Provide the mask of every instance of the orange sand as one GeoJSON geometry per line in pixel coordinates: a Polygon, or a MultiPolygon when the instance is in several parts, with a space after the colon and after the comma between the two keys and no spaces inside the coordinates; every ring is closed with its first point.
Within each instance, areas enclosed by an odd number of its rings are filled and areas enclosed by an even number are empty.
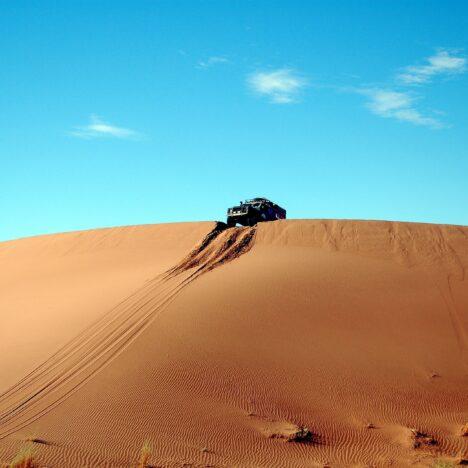
{"type": "Polygon", "coordinates": [[[290,220],[213,232],[214,223],[190,223],[128,227],[45,236],[0,243],[0,463],[7,463],[24,445],[32,445],[40,467],[136,466],[145,440],[151,445],[150,463],[154,466],[272,467],[301,466],[433,466],[435,460],[451,460],[468,456],[468,438],[459,435],[468,418],[468,277],[468,227],[421,224],[353,221],[290,220]],[[311,432],[304,440],[290,441],[303,425],[311,432]]]}

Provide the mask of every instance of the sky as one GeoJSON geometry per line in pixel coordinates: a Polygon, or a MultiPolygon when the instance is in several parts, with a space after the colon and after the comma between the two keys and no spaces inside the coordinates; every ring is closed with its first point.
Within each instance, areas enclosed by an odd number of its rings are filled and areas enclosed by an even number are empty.
{"type": "Polygon", "coordinates": [[[468,225],[468,2],[463,0],[313,1],[174,1],[82,1],[78,2],[3,0],[0,4],[0,240],[50,233],[110,226],[204,220],[225,220],[226,209],[242,200],[262,195],[287,208],[288,218],[376,219],[468,225]]]}

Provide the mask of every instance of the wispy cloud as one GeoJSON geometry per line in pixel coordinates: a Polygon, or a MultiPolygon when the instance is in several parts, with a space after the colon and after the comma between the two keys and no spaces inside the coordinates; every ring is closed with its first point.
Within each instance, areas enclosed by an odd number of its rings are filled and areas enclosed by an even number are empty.
{"type": "Polygon", "coordinates": [[[406,67],[397,75],[393,86],[387,87],[376,86],[353,89],[353,91],[366,96],[368,100],[366,106],[371,112],[381,117],[394,119],[435,129],[449,127],[433,115],[443,115],[443,113],[432,110],[432,116],[422,112],[418,109],[416,103],[421,96],[408,91],[408,86],[430,83],[436,76],[458,74],[466,71],[467,60],[463,57],[445,49],[437,49],[435,53],[426,59],[424,64],[406,67]]]}
{"type": "Polygon", "coordinates": [[[90,116],[90,120],[87,125],[74,127],[69,133],[70,135],[85,139],[104,138],[102,137],[125,139],[135,139],[133,140],[141,139],[143,135],[136,131],[126,128],[116,126],[104,121],[98,116],[94,114],[90,116]]]}
{"type": "Polygon", "coordinates": [[[421,126],[425,126],[433,128],[441,128],[445,126],[437,119],[423,114],[415,108],[415,98],[408,93],[389,89],[376,88],[358,89],[359,93],[368,97],[368,101],[366,105],[370,111],[379,116],[387,118],[391,118],[421,126]]]}
{"type": "Polygon", "coordinates": [[[209,68],[216,65],[230,63],[229,59],[225,57],[221,56],[212,56],[204,60],[199,61],[197,65],[199,69],[200,68],[209,68]]]}
{"type": "Polygon", "coordinates": [[[300,91],[305,87],[307,83],[305,79],[291,69],[284,68],[268,72],[256,72],[247,77],[247,82],[251,89],[258,94],[269,98],[272,103],[279,104],[285,104],[297,102],[300,91]]]}
{"type": "Polygon", "coordinates": [[[404,68],[402,72],[396,77],[400,82],[409,85],[427,83],[436,75],[447,75],[461,73],[466,71],[466,65],[467,61],[464,57],[455,55],[444,49],[440,49],[434,54],[426,59],[427,63],[423,65],[411,66],[404,68]]]}

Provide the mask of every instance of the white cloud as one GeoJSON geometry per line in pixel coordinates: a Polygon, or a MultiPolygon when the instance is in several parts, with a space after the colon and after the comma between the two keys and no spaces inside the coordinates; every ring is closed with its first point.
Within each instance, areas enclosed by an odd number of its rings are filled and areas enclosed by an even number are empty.
{"type": "Polygon", "coordinates": [[[299,93],[306,84],[306,80],[290,69],[277,69],[270,72],[257,72],[249,76],[247,80],[248,84],[256,93],[269,98],[273,103],[280,104],[286,104],[296,102],[299,93]]]}
{"type": "Polygon", "coordinates": [[[427,58],[427,64],[423,65],[406,67],[401,74],[397,76],[398,80],[406,84],[421,84],[430,81],[434,75],[463,73],[466,69],[466,58],[454,55],[448,51],[441,48],[435,55],[427,58]]]}
{"type": "MultiPolygon", "coordinates": [[[[402,86],[421,84],[430,82],[436,76],[457,74],[465,72],[467,61],[464,57],[455,55],[454,53],[444,49],[438,49],[436,53],[426,59],[427,64],[405,67],[397,77],[400,86],[400,90],[388,89],[378,87],[353,90],[368,97],[368,101],[366,105],[371,112],[382,117],[391,118],[421,126],[433,128],[443,128],[447,126],[437,118],[432,116],[426,115],[416,108],[416,103],[417,97],[413,94],[406,91],[401,91],[402,86]]],[[[433,110],[432,115],[441,115],[442,113],[433,110]]]]}
{"type": "Polygon", "coordinates": [[[220,56],[212,56],[205,60],[201,61],[200,60],[197,64],[199,68],[209,68],[215,65],[224,64],[226,64],[230,62],[226,57],[220,56]]]}
{"type": "Polygon", "coordinates": [[[444,125],[438,120],[432,117],[424,115],[414,107],[415,102],[415,98],[405,92],[401,92],[392,90],[377,88],[370,88],[357,91],[368,97],[367,107],[375,114],[385,118],[393,118],[402,121],[408,122],[416,125],[425,126],[433,128],[442,128],[444,125]]]}
{"type": "Polygon", "coordinates": [[[130,129],[112,125],[104,121],[99,117],[91,114],[89,123],[84,126],[76,126],[69,133],[73,136],[85,139],[89,139],[107,137],[123,139],[139,139],[143,136],[138,132],[130,129]]]}

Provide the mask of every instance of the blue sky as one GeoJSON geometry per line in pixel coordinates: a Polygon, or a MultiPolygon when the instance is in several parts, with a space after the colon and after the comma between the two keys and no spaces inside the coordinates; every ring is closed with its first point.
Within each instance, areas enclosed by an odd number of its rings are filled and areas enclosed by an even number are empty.
{"type": "Polygon", "coordinates": [[[468,224],[468,2],[464,1],[223,1],[85,1],[77,2],[4,0],[0,4],[0,109],[0,240],[53,232],[118,225],[224,219],[226,208],[244,198],[264,195],[285,207],[292,218],[349,218],[468,224]]]}

